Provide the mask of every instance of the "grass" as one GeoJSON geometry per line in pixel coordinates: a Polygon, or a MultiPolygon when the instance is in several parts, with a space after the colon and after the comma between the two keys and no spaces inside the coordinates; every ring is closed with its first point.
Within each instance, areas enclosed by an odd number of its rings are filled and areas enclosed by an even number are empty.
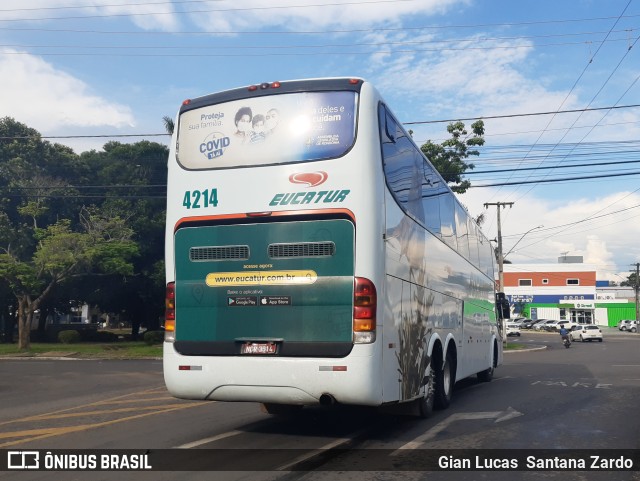
{"type": "Polygon", "coordinates": [[[66,357],[88,359],[133,359],[156,358],[162,357],[162,345],[156,345],[149,346],[144,341],[126,341],[114,343],[76,343],[72,344],[52,343],[32,343],[29,352],[21,352],[18,348],[17,343],[11,344],[0,344],[0,356],[36,357],[46,355],[61,357],[66,357]]]}

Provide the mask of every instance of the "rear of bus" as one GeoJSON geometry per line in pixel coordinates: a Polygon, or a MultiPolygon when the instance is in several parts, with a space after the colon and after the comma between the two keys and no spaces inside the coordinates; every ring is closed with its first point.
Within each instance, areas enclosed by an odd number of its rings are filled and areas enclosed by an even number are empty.
{"type": "Polygon", "coordinates": [[[376,405],[381,402],[380,351],[376,336],[376,279],[383,278],[382,257],[374,243],[381,242],[382,184],[374,89],[361,80],[330,79],[262,84],[185,101],[177,120],[169,161],[166,248],[167,288],[163,376],[172,395],[183,398],[299,405],[335,402],[376,405]]]}

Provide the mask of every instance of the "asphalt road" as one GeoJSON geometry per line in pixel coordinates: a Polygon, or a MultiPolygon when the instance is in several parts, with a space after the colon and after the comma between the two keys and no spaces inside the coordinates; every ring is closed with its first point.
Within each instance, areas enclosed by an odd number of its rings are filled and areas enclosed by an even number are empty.
{"type": "MultiPolygon", "coordinates": [[[[121,448],[148,450],[165,463],[172,455],[191,468],[206,457],[217,472],[180,472],[180,479],[323,479],[403,479],[458,480],[493,479],[624,480],[640,480],[639,471],[512,472],[476,469],[470,472],[435,471],[429,472],[408,470],[430,452],[448,453],[452,463],[468,450],[500,449],[500,453],[527,453],[547,449],[573,449],[590,453],[616,454],[624,449],[640,449],[638,404],[640,397],[640,335],[606,332],[604,343],[574,343],[570,349],[563,348],[557,334],[523,332],[522,338],[508,341],[546,349],[505,353],[505,361],[491,383],[478,383],[473,378],[457,384],[451,407],[426,420],[363,409],[323,410],[306,408],[299,416],[288,418],[269,416],[252,403],[218,403],[178,400],[168,395],[163,383],[161,361],[0,360],[0,450],[49,449],[93,449],[101,451],[121,448]],[[179,451],[158,451],[171,448],[183,448],[179,451]]],[[[15,479],[143,479],[177,479],[176,471],[149,472],[128,472],[0,473],[15,479]]]]}

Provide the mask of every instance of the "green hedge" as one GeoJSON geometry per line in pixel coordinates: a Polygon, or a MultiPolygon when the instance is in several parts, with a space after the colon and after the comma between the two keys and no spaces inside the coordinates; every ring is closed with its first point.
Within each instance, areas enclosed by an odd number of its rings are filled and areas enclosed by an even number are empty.
{"type": "Polygon", "coordinates": [[[58,341],[65,344],[71,344],[80,342],[81,338],[80,333],[76,330],[63,330],[58,333],[58,341]]]}
{"type": "Polygon", "coordinates": [[[164,331],[159,330],[155,331],[146,331],[143,336],[144,342],[148,345],[161,344],[164,340],[164,331]]]}

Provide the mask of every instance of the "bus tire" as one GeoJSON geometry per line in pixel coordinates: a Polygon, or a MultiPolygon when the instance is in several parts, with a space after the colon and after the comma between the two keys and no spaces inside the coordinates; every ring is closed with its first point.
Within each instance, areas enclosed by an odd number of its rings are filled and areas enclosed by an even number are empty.
{"type": "Polygon", "coordinates": [[[497,347],[498,346],[494,345],[493,357],[491,366],[483,371],[477,373],[477,379],[481,382],[490,382],[493,378],[495,370],[495,366],[497,365],[497,347]]]}
{"type": "Polygon", "coordinates": [[[455,372],[453,359],[450,353],[447,353],[444,364],[442,366],[438,366],[435,371],[435,387],[434,406],[438,409],[446,409],[450,404],[453,392],[453,387],[455,383],[455,372]]]}
{"type": "Polygon", "coordinates": [[[434,409],[435,399],[435,373],[430,365],[427,369],[425,380],[425,395],[417,400],[419,417],[425,419],[430,417],[434,409]]]}
{"type": "Polygon", "coordinates": [[[490,382],[493,378],[494,373],[494,369],[493,364],[492,366],[483,371],[477,373],[477,379],[482,382],[490,382]]]}

